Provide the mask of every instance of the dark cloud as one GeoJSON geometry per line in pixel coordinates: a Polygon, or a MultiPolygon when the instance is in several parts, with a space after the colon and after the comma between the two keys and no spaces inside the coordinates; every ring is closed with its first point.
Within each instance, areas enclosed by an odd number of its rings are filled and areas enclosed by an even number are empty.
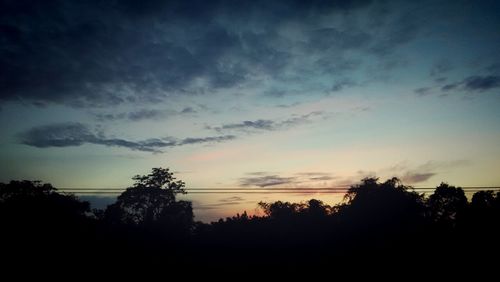
{"type": "Polygon", "coordinates": [[[106,121],[113,121],[126,119],[129,116],[125,113],[121,113],[113,114],[108,113],[102,114],[104,113],[100,113],[94,115],[97,121],[103,122],[106,121]]]}
{"type": "MultiPolygon", "coordinates": [[[[70,1],[56,0],[49,3],[26,1],[2,1],[0,5],[0,81],[1,101],[28,101],[42,105],[56,103],[79,107],[101,107],[129,103],[135,104],[157,103],[172,95],[207,94],[222,88],[237,87],[251,82],[255,83],[266,77],[274,81],[306,81],[311,85],[322,75],[331,76],[356,69],[362,60],[351,58],[348,52],[371,52],[377,54],[388,54],[398,46],[413,39],[418,32],[419,19],[398,9],[385,9],[386,1],[374,2],[368,0],[312,1],[200,1],[196,0],[176,1],[149,1],[139,4],[135,1],[70,1]],[[366,18],[365,10],[375,5],[381,7],[370,14],[379,21],[377,26],[356,24],[358,17],[366,18]],[[335,27],[325,24],[323,16],[337,17],[342,24],[335,27]],[[286,26],[295,27],[295,36],[282,29],[286,26]],[[397,11],[398,16],[390,16],[397,11]]],[[[142,113],[132,119],[148,119],[148,113],[142,113]]],[[[274,92],[285,96],[286,90],[278,89],[274,92]]],[[[350,85],[340,83],[334,90],[350,85]]]]}
{"type": "Polygon", "coordinates": [[[297,173],[293,174],[296,175],[299,179],[300,177],[301,182],[308,181],[325,181],[337,179],[337,177],[332,176],[332,174],[331,173],[323,172],[299,172],[301,173],[297,173]]]}
{"type": "Polygon", "coordinates": [[[148,110],[144,109],[139,111],[131,112],[128,115],[128,119],[133,121],[150,120],[159,119],[164,117],[165,113],[161,111],[157,110],[148,110]]]}
{"type": "Polygon", "coordinates": [[[336,179],[335,177],[329,176],[319,176],[315,177],[310,177],[309,180],[314,181],[326,181],[336,179]]]}
{"type": "Polygon", "coordinates": [[[414,184],[424,182],[435,176],[440,172],[449,170],[454,168],[466,166],[470,165],[470,161],[466,160],[456,160],[452,161],[429,161],[412,169],[408,169],[405,164],[399,164],[390,168],[389,171],[394,172],[398,172],[402,173],[400,177],[403,182],[410,184],[414,184]]]}
{"type": "Polygon", "coordinates": [[[178,140],[170,137],[164,138],[156,138],[139,141],[133,141],[116,138],[108,138],[101,132],[95,132],[85,125],[80,123],[62,123],[36,127],[32,128],[25,132],[20,133],[18,137],[21,144],[23,144],[39,148],[58,147],[80,146],[84,144],[93,144],[102,145],[110,147],[120,147],[127,148],[132,150],[158,153],[163,148],[192,144],[209,143],[216,143],[231,140],[237,138],[231,135],[197,138],[187,138],[178,140]]]}
{"type": "Polygon", "coordinates": [[[446,92],[447,91],[453,90],[458,88],[460,84],[454,83],[450,84],[447,84],[441,87],[441,90],[446,92]]]}
{"type": "Polygon", "coordinates": [[[277,125],[276,128],[286,128],[291,127],[302,124],[311,122],[313,117],[326,117],[324,112],[322,111],[314,111],[307,114],[300,115],[296,115],[288,119],[280,121],[277,125]]]}
{"type": "Polygon", "coordinates": [[[207,143],[219,143],[225,141],[233,140],[237,137],[233,135],[225,135],[223,136],[215,136],[199,138],[186,138],[181,140],[176,143],[177,146],[184,145],[192,144],[207,143]]]}
{"type": "Polygon", "coordinates": [[[500,87],[500,76],[492,75],[483,75],[485,76],[478,75],[474,75],[466,78],[459,82],[452,83],[445,85],[441,88],[442,91],[459,90],[464,90],[470,92],[481,92],[500,87]]]}
{"type": "Polygon", "coordinates": [[[420,87],[422,88],[418,88],[413,91],[419,96],[424,96],[430,94],[430,93],[432,89],[429,87],[420,87]]]}
{"type": "Polygon", "coordinates": [[[347,87],[351,87],[356,85],[356,83],[350,80],[344,80],[337,82],[332,86],[331,91],[333,92],[337,92],[342,90],[347,87]]]}
{"type": "Polygon", "coordinates": [[[264,187],[275,186],[284,184],[288,184],[295,183],[296,178],[294,177],[281,177],[277,175],[268,175],[264,176],[254,176],[244,177],[239,179],[239,184],[242,186],[253,186],[264,187]]]}
{"type": "Polygon", "coordinates": [[[36,127],[33,128],[19,135],[21,143],[32,146],[41,148],[50,147],[56,147],[79,146],[91,140],[93,141],[97,138],[95,134],[90,132],[89,128],[82,124],[78,123],[66,123],[62,124],[58,124],[36,127]]]}
{"type": "Polygon", "coordinates": [[[475,91],[485,91],[494,88],[500,87],[500,76],[496,76],[491,75],[487,76],[471,76],[467,78],[463,81],[463,85],[466,90],[475,91]]]}
{"type": "Polygon", "coordinates": [[[225,198],[218,200],[221,202],[227,203],[230,202],[240,202],[244,200],[242,197],[237,196],[233,196],[231,197],[225,198]]]}
{"type": "MultiPolygon", "coordinates": [[[[232,196],[234,197],[230,197],[219,199],[217,202],[213,203],[199,202],[201,201],[192,200],[194,209],[196,210],[205,211],[205,213],[201,213],[206,216],[207,215],[206,211],[215,210],[223,210],[226,206],[239,205],[243,203],[256,204],[256,202],[254,201],[249,201],[241,197],[237,196],[232,196]]],[[[217,218],[220,218],[221,215],[217,215],[217,218]]]]}
{"type": "Polygon", "coordinates": [[[278,108],[291,108],[297,106],[301,104],[300,102],[293,102],[295,103],[287,104],[281,104],[275,106],[278,108]]]}
{"type": "Polygon", "coordinates": [[[210,203],[208,204],[195,201],[195,210],[208,210],[224,208],[226,206],[238,205],[244,203],[246,200],[244,198],[237,196],[232,196],[234,197],[229,197],[220,199],[215,203],[210,203]]]}
{"type": "Polygon", "coordinates": [[[409,172],[404,175],[401,178],[402,181],[409,184],[414,184],[427,181],[427,180],[436,175],[436,173],[429,172],[427,173],[411,173],[409,172]]]}
{"type": "Polygon", "coordinates": [[[181,111],[167,110],[147,109],[143,109],[135,111],[110,114],[111,113],[99,113],[94,115],[97,121],[114,121],[125,120],[137,122],[147,120],[162,120],[170,116],[181,115],[193,114],[198,112],[194,108],[190,107],[184,107],[181,111]]]}
{"type": "Polygon", "coordinates": [[[231,197],[223,198],[218,201],[220,202],[216,204],[212,204],[212,206],[222,206],[235,205],[240,204],[245,201],[245,199],[241,197],[237,196],[233,196],[231,197]]]}
{"type": "Polygon", "coordinates": [[[126,113],[106,114],[95,114],[96,119],[99,121],[112,121],[123,120],[125,119],[131,121],[156,120],[164,119],[168,114],[164,111],[157,110],[151,109],[141,109],[143,110],[134,111],[126,113]]]}
{"type": "Polygon", "coordinates": [[[184,108],[179,112],[182,114],[193,114],[198,112],[194,109],[195,108],[190,107],[186,107],[184,108]]]}
{"type": "Polygon", "coordinates": [[[369,106],[357,106],[359,107],[355,107],[351,110],[358,112],[367,112],[372,110],[373,109],[369,106]]]}
{"type": "Polygon", "coordinates": [[[321,116],[325,113],[320,111],[316,111],[306,114],[302,115],[294,116],[290,118],[282,120],[267,120],[261,119],[253,121],[243,121],[238,123],[234,123],[224,124],[220,126],[214,127],[208,126],[207,129],[212,129],[218,132],[229,131],[234,130],[246,132],[254,132],[255,130],[262,131],[267,131],[290,128],[297,125],[306,123],[311,121],[312,118],[316,116],[321,116]]]}
{"type": "Polygon", "coordinates": [[[320,172],[298,172],[300,173],[295,173],[295,175],[302,176],[330,176],[331,174],[332,173],[320,172]]]}
{"type": "Polygon", "coordinates": [[[333,177],[331,173],[321,172],[303,172],[295,173],[291,176],[283,176],[276,173],[270,172],[251,172],[246,174],[246,176],[239,179],[239,184],[242,186],[253,186],[264,187],[280,185],[285,184],[293,185],[294,187],[311,188],[307,185],[317,185],[318,181],[327,181],[337,179],[337,177],[333,177]]]}
{"type": "Polygon", "coordinates": [[[279,98],[284,97],[287,93],[291,92],[283,89],[278,89],[272,88],[264,91],[264,95],[267,96],[279,98]]]}
{"type": "Polygon", "coordinates": [[[253,129],[270,130],[274,129],[275,122],[271,120],[266,120],[258,119],[260,120],[250,121],[244,121],[240,123],[225,124],[220,127],[215,128],[215,130],[219,131],[237,129],[253,129]]]}

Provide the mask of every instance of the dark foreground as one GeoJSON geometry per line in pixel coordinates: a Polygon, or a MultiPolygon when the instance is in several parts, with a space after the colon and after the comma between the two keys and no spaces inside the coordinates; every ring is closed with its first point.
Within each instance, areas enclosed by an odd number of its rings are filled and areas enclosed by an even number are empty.
{"type": "Polygon", "coordinates": [[[101,269],[127,271],[141,270],[170,272],[181,269],[231,271],[237,270],[249,272],[273,270],[284,271],[288,274],[308,270],[342,272],[348,269],[365,269],[366,266],[403,269],[418,272],[424,269],[458,275],[462,272],[486,273],[498,276],[500,241],[500,192],[485,191],[477,192],[468,202],[462,189],[442,184],[427,198],[414,192],[394,178],[381,184],[375,179],[366,179],[359,185],[353,186],[346,195],[345,203],[333,207],[316,200],[298,204],[281,202],[259,204],[266,214],[261,217],[250,217],[244,214],[209,224],[194,222],[190,203],[175,200],[175,193],[182,191],[183,182],[147,182],[154,173],[138,181],[104,211],[90,211],[88,203],[79,201],[75,196],[59,194],[51,185],[25,181],[0,184],[0,215],[3,270],[15,267],[26,269],[40,268],[48,270],[69,269],[92,271],[101,269]]]}

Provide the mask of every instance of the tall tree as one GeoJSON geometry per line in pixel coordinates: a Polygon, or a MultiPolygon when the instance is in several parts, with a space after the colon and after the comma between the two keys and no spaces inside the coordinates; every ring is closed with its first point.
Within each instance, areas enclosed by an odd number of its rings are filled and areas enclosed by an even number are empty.
{"type": "Polygon", "coordinates": [[[176,201],[176,195],[186,193],[184,189],[185,183],[175,178],[168,168],[153,168],[151,173],[147,175],[137,175],[132,179],[136,182],[117,198],[117,202],[107,207],[104,217],[108,222],[138,226],[161,226],[166,228],[171,227],[183,229],[190,228],[193,223],[193,215],[191,202],[183,201],[176,201]]]}
{"type": "Polygon", "coordinates": [[[433,194],[429,198],[427,202],[428,204],[432,219],[436,222],[445,226],[455,226],[458,218],[460,217],[467,207],[468,202],[464,192],[462,188],[458,187],[451,186],[445,183],[441,183],[435,190],[433,194]]]}

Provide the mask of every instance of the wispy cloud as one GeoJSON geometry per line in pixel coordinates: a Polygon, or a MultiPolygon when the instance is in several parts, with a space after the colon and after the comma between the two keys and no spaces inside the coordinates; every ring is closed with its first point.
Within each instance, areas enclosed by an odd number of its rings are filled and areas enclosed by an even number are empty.
{"type": "Polygon", "coordinates": [[[300,178],[301,178],[302,181],[328,181],[333,180],[338,178],[333,176],[332,175],[331,173],[323,172],[300,172],[293,175],[295,175],[300,178]]]}
{"type": "Polygon", "coordinates": [[[293,102],[295,103],[287,104],[281,104],[275,106],[278,108],[292,108],[297,106],[301,104],[300,102],[293,102]]]}
{"type": "Polygon", "coordinates": [[[258,176],[270,174],[267,172],[262,171],[258,171],[256,172],[249,172],[245,174],[249,175],[258,176]]]}
{"type": "Polygon", "coordinates": [[[218,201],[219,203],[214,205],[221,206],[236,205],[240,204],[245,201],[245,199],[239,196],[233,196],[231,197],[223,198],[218,201]]]}
{"type": "Polygon", "coordinates": [[[307,123],[312,122],[314,117],[324,116],[325,113],[322,111],[316,111],[301,115],[291,117],[287,119],[281,120],[277,120],[261,119],[250,121],[252,120],[246,120],[241,122],[235,123],[229,123],[214,127],[210,126],[207,126],[207,129],[211,129],[219,133],[227,131],[240,131],[249,133],[259,131],[268,131],[291,128],[298,125],[307,123]]]}
{"type": "Polygon", "coordinates": [[[118,113],[110,114],[112,113],[100,113],[94,114],[96,120],[103,122],[106,121],[113,121],[126,120],[135,122],[147,120],[162,120],[170,116],[174,116],[183,115],[194,114],[198,112],[192,107],[186,107],[179,111],[173,110],[144,109],[135,111],[118,113]]]}
{"type": "Polygon", "coordinates": [[[333,85],[330,90],[332,91],[330,92],[337,92],[341,91],[346,88],[352,87],[357,85],[358,84],[351,80],[342,80],[333,84],[333,85]]]}
{"type": "Polygon", "coordinates": [[[258,172],[250,172],[245,174],[245,177],[239,178],[239,185],[245,187],[251,186],[264,187],[282,186],[300,188],[322,187],[331,185],[330,181],[338,178],[327,172],[302,172],[286,175],[281,175],[280,173],[266,172],[258,172]]]}
{"type": "Polygon", "coordinates": [[[456,168],[470,165],[470,161],[466,160],[455,160],[451,161],[429,161],[423,164],[416,166],[411,167],[406,163],[400,163],[393,166],[385,170],[389,173],[397,176],[404,182],[408,184],[416,184],[424,182],[444,171],[456,168]]]}
{"type": "Polygon", "coordinates": [[[192,138],[194,137],[186,138],[176,142],[176,146],[186,145],[190,144],[209,143],[217,143],[230,140],[236,139],[236,136],[232,135],[225,135],[221,136],[214,136],[198,138],[192,138]]]}
{"type": "Polygon", "coordinates": [[[309,180],[314,181],[327,181],[332,180],[337,178],[330,176],[313,176],[315,177],[310,177],[309,180]]]}
{"type": "Polygon", "coordinates": [[[420,87],[422,88],[418,88],[413,91],[419,96],[425,96],[431,93],[432,88],[428,87],[420,87]]]}
{"type": "Polygon", "coordinates": [[[275,129],[277,125],[275,121],[259,119],[260,120],[250,121],[244,121],[239,123],[235,123],[225,124],[219,127],[215,127],[214,130],[218,131],[229,130],[233,130],[233,129],[237,130],[244,129],[242,130],[250,129],[271,130],[275,129]]]}
{"type": "Polygon", "coordinates": [[[193,107],[187,107],[183,108],[180,112],[182,114],[192,114],[197,113],[197,109],[196,111],[193,107]]]}
{"type": "Polygon", "coordinates": [[[95,114],[95,118],[99,121],[106,121],[127,120],[131,121],[154,120],[159,120],[163,118],[167,115],[165,111],[163,111],[152,109],[141,109],[143,110],[134,111],[126,113],[106,114],[95,114]]]}
{"type": "Polygon", "coordinates": [[[430,172],[425,172],[421,173],[417,172],[408,172],[401,176],[401,180],[405,183],[412,184],[414,184],[427,181],[427,180],[436,175],[436,173],[430,172]]]}
{"type": "Polygon", "coordinates": [[[439,161],[431,160],[417,167],[418,170],[447,170],[471,165],[471,161],[466,159],[458,159],[460,160],[443,161],[439,161]]]}
{"type": "Polygon", "coordinates": [[[265,187],[276,186],[284,184],[290,184],[295,182],[296,178],[294,177],[283,177],[276,175],[268,175],[264,176],[250,176],[244,177],[239,179],[239,184],[242,186],[252,186],[265,187]]]}
{"type": "Polygon", "coordinates": [[[359,170],[351,175],[337,176],[330,172],[314,171],[298,172],[291,174],[284,174],[276,172],[264,172],[262,171],[246,173],[245,177],[239,178],[239,185],[245,187],[257,186],[258,187],[272,187],[276,186],[281,187],[308,188],[325,187],[323,188],[334,187],[348,187],[352,185],[357,184],[363,179],[377,176],[392,177],[396,176],[406,184],[412,185],[425,182],[438,175],[456,168],[467,166],[472,162],[468,160],[436,161],[432,160],[419,165],[411,165],[405,162],[398,163],[392,166],[375,171],[367,170],[359,170]]]}
{"type": "Polygon", "coordinates": [[[88,126],[80,123],[61,123],[35,127],[23,132],[18,135],[20,143],[31,146],[40,148],[80,146],[84,144],[93,144],[102,145],[110,147],[120,147],[127,148],[132,150],[159,153],[163,148],[193,144],[210,143],[217,143],[237,138],[233,135],[214,136],[178,139],[171,137],[157,138],[135,141],[117,138],[107,138],[104,133],[91,130],[88,126]]]}
{"type": "Polygon", "coordinates": [[[466,78],[461,81],[444,85],[441,89],[443,91],[460,90],[464,90],[470,92],[483,92],[492,89],[500,87],[500,76],[494,75],[488,75],[484,76],[480,75],[474,75],[466,78]]]}
{"type": "Polygon", "coordinates": [[[495,88],[500,87],[500,76],[488,75],[490,76],[471,76],[467,78],[463,81],[464,87],[466,90],[477,91],[484,91],[495,88]]]}
{"type": "Polygon", "coordinates": [[[295,175],[300,176],[311,176],[309,177],[316,176],[327,176],[331,175],[331,173],[323,172],[297,172],[299,173],[295,173],[295,175]]]}
{"type": "Polygon", "coordinates": [[[441,90],[447,92],[445,91],[450,91],[458,88],[459,84],[460,83],[449,83],[451,84],[447,84],[441,87],[441,90]]]}

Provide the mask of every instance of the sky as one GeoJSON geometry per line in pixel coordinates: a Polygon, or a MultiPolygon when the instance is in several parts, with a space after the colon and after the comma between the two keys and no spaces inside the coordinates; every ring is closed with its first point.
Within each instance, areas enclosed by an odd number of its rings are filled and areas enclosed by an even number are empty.
{"type": "MultiPolygon", "coordinates": [[[[62,188],[121,188],[131,186],[134,174],[146,174],[154,167],[168,167],[191,188],[278,188],[335,187],[353,184],[365,177],[376,176],[383,180],[394,176],[415,187],[433,187],[444,181],[459,186],[500,186],[500,1],[366,1],[362,0],[312,1],[199,1],[56,1],[2,1],[0,7],[0,183],[15,179],[38,179],[62,188]]],[[[341,195],[308,193],[291,195],[255,194],[189,194],[185,197],[193,202],[197,219],[210,220],[245,210],[254,212],[257,201],[321,199],[330,204],[340,201],[341,195]]],[[[104,197],[87,197],[98,205],[110,200],[104,197]]]]}

